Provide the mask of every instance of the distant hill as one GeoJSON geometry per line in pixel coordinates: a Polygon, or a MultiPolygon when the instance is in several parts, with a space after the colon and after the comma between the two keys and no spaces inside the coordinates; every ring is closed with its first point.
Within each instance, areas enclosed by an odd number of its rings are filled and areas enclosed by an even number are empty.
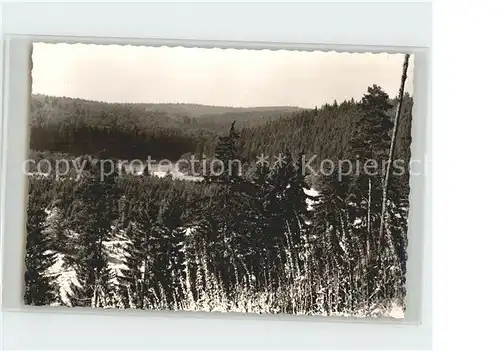
{"type": "Polygon", "coordinates": [[[180,116],[186,116],[194,118],[201,118],[212,117],[224,114],[246,114],[253,113],[286,112],[295,112],[301,110],[301,108],[293,106],[271,106],[249,107],[214,106],[197,104],[181,103],[159,103],[155,104],[147,103],[138,103],[132,105],[142,106],[146,111],[163,112],[171,115],[180,116]]]}
{"type": "Polygon", "coordinates": [[[218,132],[225,130],[227,125],[236,120],[238,125],[262,123],[277,119],[282,116],[290,115],[304,109],[293,106],[272,106],[250,107],[212,106],[207,105],[184,103],[110,103],[76,98],[49,96],[41,94],[32,94],[32,116],[36,115],[36,111],[45,106],[58,110],[56,115],[62,114],[69,118],[77,105],[81,109],[94,112],[111,109],[130,110],[136,115],[140,115],[141,120],[147,117],[158,120],[159,124],[187,128],[193,128],[200,127],[218,132]]]}
{"type": "Polygon", "coordinates": [[[253,107],[249,108],[217,106],[208,106],[196,104],[177,104],[109,103],[75,98],[50,96],[33,93],[31,100],[30,124],[31,128],[30,148],[34,150],[60,152],[78,155],[83,154],[97,154],[104,150],[113,157],[141,158],[145,155],[156,157],[176,159],[186,152],[212,153],[218,136],[228,131],[231,123],[235,120],[238,130],[265,124],[294,114],[302,110],[297,107],[253,107]]]}

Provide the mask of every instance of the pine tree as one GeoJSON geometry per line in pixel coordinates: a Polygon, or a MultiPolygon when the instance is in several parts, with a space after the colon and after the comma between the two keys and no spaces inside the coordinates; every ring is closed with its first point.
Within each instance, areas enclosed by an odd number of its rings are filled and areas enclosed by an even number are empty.
{"type": "MultiPolygon", "coordinates": [[[[304,245],[308,235],[308,214],[305,190],[309,188],[305,181],[305,175],[302,169],[301,159],[303,154],[299,154],[298,160],[294,161],[290,152],[286,150],[284,153],[278,155],[272,169],[264,179],[262,174],[257,173],[257,181],[264,185],[262,194],[260,196],[263,200],[263,211],[260,215],[261,219],[259,226],[264,242],[266,269],[270,272],[265,276],[270,288],[277,288],[291,283],[302,276],[304,268],[304,245]]],[[[259,173],[264,173],[268,170],[262,169],[259,173]]]]}
{"type": "Polygon", "coordinates": [[[26,304],[35,305],[47,305],[56,302],[59,297],[57,292],[55,280],[57,279],[58,274],[51,274],[47,271],[56,261],[55,253],[51,246],[52,241],[50,237],[45,231],[45,222],[46,216],[44,204],[41,200],[41,195],[39,191],[34,190],[31,184],[27,210],[27,221],[26,225],[27,233],[25,262],[26,266],[25,277],[25,291],[24,300],[26,304]]]}
{"type": "Polygon", "coordinates": [[[121,298],[123,306],[126,308],[142,308],[142,296],[143,276],[141,268],[144,260],[143,241],[143,235],[136,229],[136,225],[134,221],[129,223],[124,231],[124,236],[126,240],[124,251],[124,263],[126,267],[118,278],[119,290],[119,294],[121,298]]]}
{"type": "Polygon", "coordinates": [[[356,177],[352,177],[352,185],[351,190],[353,194],[357,194],[358,202],[362,198],[371,198],[371,202],[368,206],[368,212],[370,212],[375,203],[380,207],[381,199],[382,163],[388,155],[391,138],[389,132],[393,126],[389,116],[389,110],[392,106],[388,96],[379,86],[375,85],[368,88],[368,93],[363,96],[360,106],[360,115],[356,122],[355,128],[350,138],[347,154],[351,162],[352,170],[356,177]],[[368,194],[368,188],[371,188],[372,194],[368,194]]]}
{"type": "Polygon", "coordinates": [[[378,256],[372,261],[378,250],[379,242],[376,230],[380,219],[373,214],[378,213],[382,206],[382,195],[383,163],[388,154],[391,140],[390,131],[393,125],[390,119],[389,111],[392,107],[389,97],[380,86],[373,85],[363,97],[360,104],[360,114],[349,142],[347,154],[350,158],[352,169],[354,176],[350,178],[350,200],[355,205],[350,207],[350,216],[353,220],[364,218],[366,230],[360,234],[365,243],[364,256],[366,264],[367,295],[372,296],[377,288],[375,281],[381,266],[378,256]]]}
{"type": "Polygon", "coordinates": [[[72,220],[74,229],[78,236],[75,256],[68,259],[69,263],[74,265],[77,276],[77,284],[72,284],[73,294],[70,301],[73,306],[82,306],[101,307],[109,298],[111,277],[104,245],[104,241],[110,238],[112,226],[117,218],[117,206],[118,196],[116,184],[116,164],[103,163],[104,167],[99,168],[99,161],[94,160],[85,177],[78,185],[75,202],[73,204],[72,220]]]}
{"type": "MultiPolygon", "coordinates": [[[[212,174],[205,178],[207,182],[215,185],[214,192],[210,198],[209,207],[204,210],[204,216],[214,216],[210,222],[216,226],[216,232],[205,232],[204,236],[215,238],[209,243],[214,247],[209,249],[211,257],[210,259],[216,269],[213,273],[218,277],[221,284],[224,288],[227,296],[234,292],[234,287],[239,285],[244,280],[248,280],[248,269],[243,258],[248,252],[248,245],[251,225],[251,221],[246,211],[247,205],[250,200],[249,196],[250,186],[240,173],[241,158],[238,143],[239,134],[235,131],[235,121],[230,126],[229,135],[220,137],[215,150],[215,159],[219,161],[222,168],[218,170],[217,174],[212,174]],[[216,211],[215,217],[212,211],[216,211]]],[[[199,229],[212,230],[213,225],[205,225],[199,229]]]]}
{"type": "Polygon", "coordinates": [[[65,221],[64,212],[62,208],[62,201],[56,200],[53,204],[48,207],[50,209],[46,219],[46,226],[45,231],[50,238],[51,242],[51,246],[57,251],[64,253],[66,253],[70,250],[71,244],[67,232],[65,225],[65,221]]]}
{"type": "Polygon", "coordinates": [[[159,200],[154,191],[155,189],[150,185],[146,192],[140,194],[136,202],[132,203],[131,222],[128,227],[126,232],[126,236],[129,242],[126,251],[126,261],[127,269],[124,273],[124,277],[120,279],[122,290],[128,292],[128,307],[134,307],[139,309],[143,309],[151,305],[151,301],[150,290],[153,283],[152,278],[153,273],[152,264],[154,254],[152,247],[152,242],[160,229],[158,225],[159,217],[159,200]]]}
{"type": "Polygon", "coordinates": [[[322,176],[319,195],[313,209],[311,244],[314,257],[312,270],[318,278],[314,291],[325,291],[331,298],[333,305],[327,305],[323,299],[323,305],[314,307],[319,311],[332,312],[338,310],[347,310],[349,306],[349,294],[352,287],[349,283],[352,273],[352,267],[355,262],[355,258],[351,256],[346,244],[352,239],[347,228],[349,221],[349,189],[350,175],[339,178],[337,173],[322,176]]]}
{"type": "Polygon", "coordinates": [[[273,261],[271,255],[273,250],[276,246],[272,229],[268,207],[272,200],[270,197],[270,178],[271,170],[266,162],[262,162],[256,165],[252,179],[253,189],[251,196],[252,200],[248,209],[249,215],[252,219],[252,230],[249,236],[247,260],[247,264],[251,273],[255,280],[253,283],[256,289],[265,289],[270,287],[270,272],[273,268],[273,261]]]}
{"type": "Polygon", "coordinates": [[[235,122],[232,122],[230,129],[229,134],[224,136],[220,136],[218,143],[215,149],[214,159],[218,164],[213,170],[215,174],[209,174],[206,178],[207,181],[215,183],[228,184],[234,184],[241,181],[240,171],[241,157],[238,147],[238,141],[240,136],[235,129],[235,122]]]}
{"type": "Polygon", "coordinates": [[[181,301],[185,299],[186,293],[184,286],[186,280],[185,267],[185,256],[183,246],[183,240],[185,232],[181,227],[181,215],[183,211],[184,205],[175,195],[162,203],[159,210],[157,228],[152,231],[153,235],[151,239],[151,254],[152,260],[151,265],[152,279],[155,301],[155,305],[159,307],[166,307],[170,309],[179,309],[181,301]]]}

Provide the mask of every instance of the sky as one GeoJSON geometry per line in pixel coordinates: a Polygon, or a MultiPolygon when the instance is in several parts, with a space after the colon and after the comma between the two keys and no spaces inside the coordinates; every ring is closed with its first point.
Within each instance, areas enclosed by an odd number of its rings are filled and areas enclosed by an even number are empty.
{"type": "MultiPolygon", "coordinates": [[[[112,102],[192,103],[209,105],[245,107],[260,106],[296,106],[308,108],[351,98],[359,100],[370,85],[378,84],[392,97],[397,95],[400,83],[404,54],[360,54],[313,51],[218,49],[195,48],[73,44],[57,44],[35,43],[33,49],[32,92],[57,96],[77,97],[85,99],[112,102]]],[[[411,94],[413,90],[413,58],[411,58],[405,90],[411,94]]]]}

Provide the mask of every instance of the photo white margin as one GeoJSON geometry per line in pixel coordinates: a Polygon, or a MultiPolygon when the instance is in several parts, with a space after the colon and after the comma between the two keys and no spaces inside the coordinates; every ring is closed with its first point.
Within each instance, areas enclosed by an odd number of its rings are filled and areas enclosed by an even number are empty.
{"type": "Polygon", "coordinates": [[[256,348],[403,349],[426,349],[431,347],[431,203],[431,87],[430,81],[431,5],[427,3],[390,3],[266,4],[260,3],[206,4],[166,3],[143,6],[139,4],[51,3],[1,4],[2,48],[2,117],[0,121],[0,173],[1,297],[2,321],[0,338],[7,349],[18,348],[17,342],[31,349],[37,348],[37,336],[48,341],[52,332],[54,344],[44,348],[105,348],[106,343],[120,349],[141,348],[159,348],[163,340],[135,341],[132,334],[139,326],[152,335],[156,331],[167,339],[171,348],[195,347],[202,348],[248,347],[256,348]],[[414,99],[412,130],[412,158],[427,161],[424,176],[411,177],[406,314],[404,320],[292,316],[257,315],[180,312],[127,311],[23,306],[26,181],[21,172],[21,165],[27,153],[31,58],[32,41],[145,45],[175,45],[205,47],[310,50],[331,50],[347,52],[406,52],[415,54],[414,99]],[[297,7],[293,13],[310,16],[314,6],[325,6],[331,14],[332,25],[309,25],[309,30],[298,31],[290,17],[281,19],[289,7],[297,7]],[[70,325],[88,328],[95,339],[82,341],[85,345],[73,344],[78,331],[70,325]],[[105,327],[112,328],[110,336],[114,342],[103,340],[105,327]],[[120,12],[120,18],[110,27],[107,19],[114,18],[120,12]],[[22,337],[23,329],[30,332],[31,341],[22,337]],[[263,16],[252,24],[245,18],[263,16]],[[252,340],[237,340],[247,334],[252,340]],[[56,334],[55,325],[65,328],[56,334]],[[359,17],[354,20],[345,20],[355,14],[359,17]],[[162,25],[162,14],[169,14],[162,25]],[[197,340],[197,335],[203,335],[207,338],[197,340]],[[357,28],[362,22],[366,28],[357,28]],[[30,330],[35,324],[38,331],[30,330]],[[82,20],[92,17],[92,22],[82,20]],[[186,26],[185,22],[197,25],[186,26]]]}

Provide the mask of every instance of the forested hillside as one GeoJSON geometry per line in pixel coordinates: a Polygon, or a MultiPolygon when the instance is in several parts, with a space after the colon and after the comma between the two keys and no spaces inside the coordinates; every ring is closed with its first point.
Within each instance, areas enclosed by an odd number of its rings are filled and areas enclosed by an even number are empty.
{"type": "MultiPolygon", "coordinates": [[[[290,112],[282,110],[229,111],[222,109],[196,114],[179,118],[149,106],[119,105],[35,96],[32,103],[31,140],[32,155],[58,157],[92,155],[79,158],[79,162],[86,161],[82,178],[34,175],[29,177],[25,302],[36,305],[50,304],[71,306],[305,314],[314,315],[387,315],[392,304],[404,307],[408,205],[408,169],[397,176],[391,168],[387,199],[384,194],[384,176],[382,168],[373,173],[333,173],[317,175],[312,188],[301,159],[316,157],[315,165],[325,159],[366,163],[369,159],[381,162],[388,159],[397,100],[392,99],[378,86],[371,86],[359,101],[332,102],[316,109],[290,112]],[[103,178],[98,165],[102,154],[118,158],[179,157],[185,153],[202,154],[221,161],[223,173],[205,174],[200,182],[177,180],[169,176],[157,177],[145,170],[141,175],[118,175],[116,167],[103,178]],[[282,162],[256,163],[254,158],[262,153],[269,156],[282,154],[282,162]],[[240,160],[247,165],[243,174],[231,172],[233,160],[240,160]],[[244,124],[237,116],[247,116],[244,124]],[[202,128],[203,119],[211,122],[202,128]]],[[[395,137],[395,157],[407,166],[410,155],[411,97],[407,95],[404,100],[402,117],[395,137]]]]}
{"type": "MultiPolygon", "coordinates": [[[[312,163],[317,166],[321,160],[330,159],[337,161],[345,157],[349,159],[348,151],[349,141],[359,133],[358,127],[363,114],[361,103],[352,100],[339,103],[326,104],[320,108],[301,111],[290,116],[286,116],[262,125],[242,128],[241,137],[243,145],[243,157],[254,160],[261,152],[267,155],[275,155],[284,150],[290,150],[295,157],[300,152],[304,152],[307,158],[316,156],[316,162],[312,163]]],[[[412,98],[406,94],[404,102],[399,131],[396,141],[396,157],[408,161],[410,156],[411,132],[411,118],[412,98]]],[[[388,112],[389,118],[394,118],[397,101],[389,100],[390,107],[388,112]]]]}
{"type": "MultiPolygon", "coordinates": [[[[155,159],[168,159],[175,161],[185,154],[213,156],[218,137],[228,130],[233,120],[241,131],[242,158],[250,162],[262,153],[271,156],[288,149],[294,157],[303,151],[307,157],[317,156],[311,163],[316,166],[325,158],[338,160],[345,156],[348,141],[356,131],[356,125],[361,115],[359,102],[352,100],[339,103],[335,101],[316,109],[306,110],[290,107],[233,108],[185,104],[114,104],[76,99],[33,95],[31,106],[31,131],[30,146],[32,150],[60,152],[78,156],[83,154],[96,155],[105,155],[122,159],[147,159],[147,155],[155,159]]],[[[409,160],[412,98],[407,95],[404,102],[400,128],[396,142],[396,158],[409,160]]],[[[390,116],[394,117],[396,101],[391,100],[390,116]]]]}
{"type": "Polygon", "coordinates": [[[217,136],[228,130],[230,123],[237,119],[239,127],[257,124],[288,115],[300,109],[293,107],[242,108],[207,106],[191,104],[128,104],[108,103],[61,97],[55,97],[33,94],[31,104],[31,116],[30,123],[31,129],[30,148],[36,150],[45,150],[68,153],[76,156],[83,154],[100,155],[104,151],[110,157],[133,159],[146,159],[148,155],[154,158],[175,160],[187,152],[212,154],[217,136]]]}

